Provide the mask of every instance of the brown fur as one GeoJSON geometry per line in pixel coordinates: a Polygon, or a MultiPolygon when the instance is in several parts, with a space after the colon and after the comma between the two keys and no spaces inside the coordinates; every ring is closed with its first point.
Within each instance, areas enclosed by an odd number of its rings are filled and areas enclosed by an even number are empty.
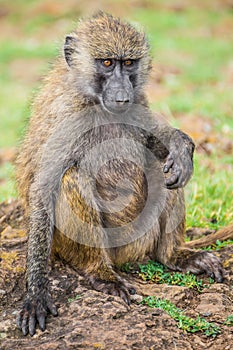
{"type": "MultiPolygon", "coordinates": [[[[40,185],[38,175],[43,155],[43,147],[56,128],[65,120],[70,120],[75,113],[82,112],[92,105],[100,115],[105,113],[88,94],[89,88],[94,78],[93,58],[140,58],[140,65],[138,71],[138,81],[135,94],[135,103],[141,106],[148,105],[143,89],[150,67],[150,58],[144,33],[139,32],[130,25],[112,16],[101,13],[88,20],[81,21],[76,31],[66,40],[65,49],[66,55],[73,58],[69,66],[62,56],[56,61],[53,69],[45,80],[43,89],[35,100],[28,130],[17,160],[17,175],[19,192],[25,207],[29,225],[28,271],[28,293],[24,307],[21,312],[19,324],[25,335],[28,330],[27,325],[28,309],[35,313],[40,326],[44,330],[44,319],[48,308],[54,315],[55,313],[48,290],[47,267],[51,246],[54,253],[69,263],[79,271],[83,273],[95,289],[111,294],[120,296],[129,303],[130,286],[113,270],[126,262],[141,261],[148,255],[172,268],[185,271],[214,273],[217,280],[222,280],[222,271],[219,262],[213,255],[207,252],[197,252],[184,247],[185,223],[185,214],[184,193],[182,188],[169,190],[164,186],[165,176],[162,169],[170,150],[179,149],[178,159],[184,172],[192,160],[193,143],[187,135],[170,127],[158,123],[155,131],[160,141],[152,143],[151,149],[157,156],[156,166],[159,177],[154,179],[155,184],[162,178],[161,190],[165,197],[162,213],[146,233],[129,243],[116,246],[103,247],[102,242],[106,239],[104,229],[121,227],[123,236],[127,239],[133,234],[132,222],[136,219],[145,206],[148,194],[142,170],[129,161],[112,161],[100,170],[96,179],[97,188],[103,199],[108,200],[115,199],[117,182],[129,178],[133,185],[133,191],[129,198],[123,184],[120,190],[123,199],[129,199],[129,203],[124,209],[110,214],[90,207],[85,201],[84,194],[88,193],[93,197],[91,182],[89,178],[78,179],[79,167],[73,164],[65,169],[57,195],[53,198],[55,205],[55,217],[56,225],[60,229],[55,229],[44,203],[45,198],[41,198],[40,185]]],[[[139,130],[114,126],[109,129],[99,128],[93,133],[87,134],[86,147],[94,146],[102,141],[123,135],[140,142],[146,147],[151,144],[139,130]]],[[[132,151],[133,156],[143,158],[136,146],[132,151]]],[[[45,196],[54,190],[45,184],[45,196]]],[[[34,334],[35,325],[31,324],[30,334],[34,334]]],[[[80,151],[85,153],[85,150],[81,144],[80,151]]]]}

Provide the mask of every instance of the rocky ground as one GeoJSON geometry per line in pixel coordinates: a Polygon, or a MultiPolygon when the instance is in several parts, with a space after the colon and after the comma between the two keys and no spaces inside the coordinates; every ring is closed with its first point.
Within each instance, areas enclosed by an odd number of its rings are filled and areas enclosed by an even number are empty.
{"type": "Polygon", "coordinates": [[[22,214],[17,202],[13,201],[9,203],[1,203],[0,210],[1,258],[0,293],[0,350],[11,349],[52,349],[104,349],[108,350],[141,349],[197,350],[201,349],[222,350],[232,349],[233,337],[233,326],[225,325],[225,321],[228,316],[233,314],[233,291],[232,287],[233,275],[233,246],[229,246],[216,253],[220,256],[226,268],[227,277],[224,283],[211,285],[200,293],[195,290],[184,287],[152,284],[144,282],[132,274],[128,274],[126,278],[136,286],[138,294],[129,308],[120,298],[106,295],[92,290],[82,277],[68,266],[57,260],[53,265],[50,274],[53,294],[59,309],[59,316],[55,318],[51,316],[48,317],[46,332],[37,331],[36,335],[24,337],[19,331],[15,323],[16,314],[22,303],[25,291],[25,272],[26,240],[25,233],[22,229],[22,214]],[[153,295],[169,299],[189,316],[195,317],[199,314],[209,322],[213,322],[221,327],[221,333],[215,338],[206,336],[200,332],[191,334],[179,329],[177,322],[160,309],[153,309],[138,303],[143,295],[153,295]]]}

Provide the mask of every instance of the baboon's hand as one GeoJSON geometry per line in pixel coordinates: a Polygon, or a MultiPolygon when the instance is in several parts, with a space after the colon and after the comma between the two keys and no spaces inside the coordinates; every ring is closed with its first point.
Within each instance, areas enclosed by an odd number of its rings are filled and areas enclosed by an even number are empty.
{"type": "Polygon", "coordinates": [[[57,310],[55,306],[49,293],[43,290],[38,294],[34,296],[28,295],[26,298],[22,308],[17,318],[17,325],[24,335],[30,334],[32,337],[35,333],[36,329],[36,324],[38,323],[40,330],[44,331],[46,327],[45,325],[45,321],[48,313],[50,312],[53,316],[57,316],[57,310]]]}
{"type": "Polygon", "coordinates": [[[185,186],[189,180],[193,172],[193,163],[191,158],[190,155],[184,156],[181,154],[176,154],[179,152],[173,152],[169,154],[169,155],[163,169],[164,173],[168,173],[170,169],[171,175],[165,180],[165,184],[168,189],[173,189],[185,186]]]}
{"type": "Polygon", "coordinates": [[[165,180],[165,184],[168,189],[173,189],[185,186],[189,180],[193,172],[193,164],[192,157],[189,152],[185,149],[181,150],[179,149],[175,149],[177,150],[172,150],[169,154],[163,169],[164,173],[168,173],[170,169],[171,175],[165,180]]]}
{"type": "Polygon", "coordinates": [[[171,175],[165,180],[165,184],[168,189],[173,189],[185,186],[189,180],[193,172],[193,154],[195,146],[191,138],[186,134],[179,130],[176,130],[172,137],[170,141],[169,153],[165,164],[163,170],[165,174],[171,171],[171,175]]]}

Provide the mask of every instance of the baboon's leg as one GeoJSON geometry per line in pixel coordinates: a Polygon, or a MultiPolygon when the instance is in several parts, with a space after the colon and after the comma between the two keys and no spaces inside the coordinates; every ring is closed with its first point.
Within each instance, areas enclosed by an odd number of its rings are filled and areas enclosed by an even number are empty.
{"type": "Polygon", "coordinates": [[[84,274],[94,289],[108,294],[117,295],[123,298],[129,305],[130,299],[129,295],[131,291],[127,284],[112,268],[112,263],[105,247],[107,237],[101,224],[101,214],[95,204],[90,182],[86,179],[85,187],[83,179],[80,181],[77,168],[72,167],[63,176],[60,194],[56,204],[56,225],[57,229],[54,236],[54,245],[53,249],[55,253],[68,262],[75,268],[84,274]],[[93,203],[88,205],[88,197],[93,203]]]}
{"type": "Polygon", "coordinates": [[[224,271],[218,258],[212,253],[205,251],[199,251],[191,249],[185,247],[184,241],[185,233],[185,208],[183,194],[183,189],[173,190],[168,192],[167,203],[166,207],[161,217],[161,230],[155,254],[155,258],[172,269],[185,272],[189,271],[195,274],[205,273],[219,282],[223,281],[224,271]]]}

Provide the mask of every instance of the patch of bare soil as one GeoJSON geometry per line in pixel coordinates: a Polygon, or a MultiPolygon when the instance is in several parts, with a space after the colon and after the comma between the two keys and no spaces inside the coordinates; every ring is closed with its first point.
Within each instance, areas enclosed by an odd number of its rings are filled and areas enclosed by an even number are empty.
{"type": "Polygon", "coordinates": [[[232,348],[233,334],[233,326],[223,325],[226,318],[233,313],[233,292],[232,288],[233,274],[233,247],[226,247],[217,253],[221,258],[226,268],[228,276],[223,284],[214,284],[204,290],[201,294],[185,287],[152,284],[143,282],[136,277],[130,274],[126,276],[135,286],[138,294],[129,308],[119,297],[109,296],[92,290],[83,277],[80,276],[68,266],[59,261],[54,262],[50,272],[52,292],[59,309],[59,316],[55,318],[49,315],[47,322],[47,329],[44,333],[38,330],[35,336],[24,337],[17,328],[15,321],[17,311],[21,306],[25,292],[25,278],[26,240],[25,232],[22,228],[22,210],[16,201],[0,204],[1,265],[0,286],[0,349],[39,349],[43,350],[68,349],[95,349],[118,350],[130,349],[183,350],[196,349],[227,350],[232,348]],[[169,299],[185,312],[188,316],[195,317],[199,314],[208,321],[214,322],[221,327],[222,333],[215,338],[208,338],[201,333],[189,334],[178,328],[177,323],[161,309],[152,309],[138,303],[144,295],[152,295],[169,299]]]}

